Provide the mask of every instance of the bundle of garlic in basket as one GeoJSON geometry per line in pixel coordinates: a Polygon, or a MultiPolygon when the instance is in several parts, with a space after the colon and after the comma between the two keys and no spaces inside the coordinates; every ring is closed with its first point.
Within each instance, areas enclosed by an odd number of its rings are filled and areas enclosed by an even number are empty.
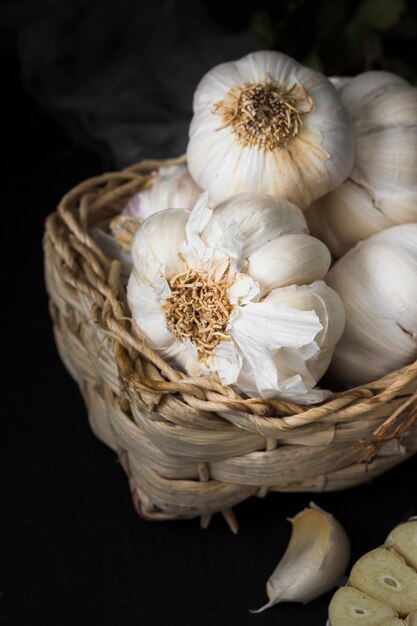
{"type": "MultiPolygon", "coordinates": [[[[350,234],[340,246],[315,217],[319,210],[354,184],[355,192],[370,198],[378,218],[363,210],[364,236],[399,221],[410,221],[414,214],[413,144],[403,158],[396,159],[396,173],[391,181],[382,168],[383,185],[377,186],[379,160],[366,157],[370,179],[379,193],[371,192],[360,159],[373,135],[380,133],[380,120],[393,103],[380,101],[380,84],[388,85],[394,101],[401,92],[408,102],[398,114],[398,127],[403,131],[412,112],[415,92],[401,79],[382,73],[373,73],[369,80],[335,81],[340,93],[328,79],[278,52],[263,51],[214,68],[205,75],[196,89],[186,163],[161,167],[158,174],[126,205],[121,219],[134,220],[132,254],[133,267],[128,284],[128,302],[138,330],[156,352],[190,377],[210,375],[250,396],[286,399],[306,404],[323,400],[331,393],[316,386],[329,366],[336,346],[334,372],[344,384],[365,382],[413,360],[417,352],[415,306],[408,298],[414,275],[411,269],[401,283],[391,271],[398,293],[398,306],[388,307],[376,284],[382,275],[371,259],[359,261],[352,272],[343,270],[344,259],[327,275],[332,260],[327,245],[342,253],[355,238],[350,234]],[[410,339],[389,358],[380,360],[384,351],[383,324],[374,339],[375,351],[365,327],[390,318],[387,347],[400,329],[410,339]],[[306,210],[315,237],[310,236],[302,211],[306,210]],[[361,275],[373,282],[368,292],[360,282],[361,275]],[[345,323],[344,305],[348,311],[347,329],[338,347],[345,323]],[[354,164],[355,134],[349,112],[358,131],[354,164]],[[356,375],[355,358],[360,362],[361,375],[356,375]],[[372,103],[372,121],[365,113],[372,103]],[[375,197],[385,209],[382,218],[375,197]]],[[[394,135],[388,121],[384,141],[394,135]]],[[[414,243],[407,243],[410,260],[414,243]]]]}

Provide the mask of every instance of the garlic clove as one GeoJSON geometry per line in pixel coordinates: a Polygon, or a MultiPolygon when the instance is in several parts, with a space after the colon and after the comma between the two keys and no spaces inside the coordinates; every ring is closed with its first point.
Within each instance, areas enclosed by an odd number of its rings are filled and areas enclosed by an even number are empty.
{"type": "Polygon", "coordinates": [[[314,310],[317,315],[322,326],[322,330],[316,335],[315,340],[321,350],[317,356],[306,362],[306,366],[316,380],[320,379],[328,368],[333,352],[333,346],[337,344],[343,332],[345,321],[345,311],[342,301],[336,292],[327,286],[324,281],[317,281],[309,285],[291,286],[274,290],[266,297],[264,301],[272,301],[278,304],[283,304],[299,310],[314,310]]]}
{"type": "Polygon", "coordinates": [[[298,602],[307,603],[328,591],[337,584],[347,568],[350,556],[350,546],[348,538],[340,523],[330,514],[316,506],[313,502],[310,507],[305,509],[289,520],[293,525],[291,537],[286,552],[271,575],[267,583],[267,594],[270,602],[253,613],[258,613],[280,602],[298,602]]]}
{"type": "Polygon", "coordinates": [[[417,113],[417,105],[416,90],[411,88],[407,83],[396,85],[396,89],[387,90],[372,102],[372,107],[363,109],[357,121],[358,125],[358,132],[369,132],[369,126],[382,127],[389,121],[390,125],[402,125],[411,127],[415,124],[415,120],[417,113]]]}
{"type": "Polygon", "coordinates": [[[366,554],[357,561],[352,569],[349,580],[349,584],[361,590],[394,609],[401,616],[405,616],[417,608],[417,573],[410,567],[398,555],[384,547],[380,547],[366,554]]]}
{"type": "Polygon", "coordinates": [[[391,93],[394,89],[408,84],[406,80],[395,74],[389,72],[379,71],[369,71],[335,84],[339,92],[343,103],[349,112],[355,124],[364,114],[367,114],[369,104],[373,104],[374,100],[387,93],[391,93]]]}
{"type": "Polygon", "coordinates": [[[396,618],[396,612],[390,607],[360,590],[350,587],[341,587],[334,595],[329,606],[329,626],[381,626],[396,618]]]}
{"type": "Polygon", "coordinates": [[[417,570],[417,520],[411,520],[394,528],[386,540],[385,545],[404,558],[410,566],[417,570]]]}
{"type": "Polygon", "coordinates": [[[276,238],[288,233],[309,233],[303,213],[298,207],[284,199],[279,199],[265,194],[249,193],[239,193],[217,206],[202,235],[203,241],[208,245],[216,245],[220,233],[226,229],[228,223],[234,222],[244,238],[242,253],[242,257],[246,258],[256,250],[276,238]]]}
{"type": "Polygon", "coordinates": [[[413,612],[409,614],[406,620],[406,622],[407,626],[417,626],[417,611],[413,611],[413,612]]]}
{"type": "Polygon", "coordinates": [[[332,193],[325,196],[311,206],[304,214],[309,228],[312,235],[322,240],[337,258],[342,256],[360,240],[365,239],[377,232],[395,225],[395,221],[377,209],[374,203],[371,191],[352,179],[347,179],[344,184],[332,193]]]}
{"type": "MultiPolygon", "coordinates": [[[[415,222],[417,217],[416,204],[417,197],[416,182],[417,158],[417,126],[403,125],[372,126],[372,132],[366,127],[357,131],[357,148],[355,166],[350,177],[354,181],[368,190],[376,207],[396,223],[415,222]]],[[[417,105],[415,114],[417,118],[417,105]]]]}
{"type": "Polygon", "coordinates": [[[176,272],[175,267],[179,267],[178,250],[185,237],[185,229],[190,213],[184,210],[174,209],[170,209],[153,214],[149,219],[145,220],[137,232],[133,241],[132,250],[132,258],[134,266],[140,266],[140,270],[146,275],[154,275],[158,268],[170,265],[172,273],[176,272]]]}
{"type": "Polygon", "coordinates": [[[275,288],[295,284],[307,284],[324,278],[330,266],[331,258],[329,250],[321,241],[308,235],[302,234],[287,234],[273,240],[261,247],[248,257],[249,271],[252,277],[258,282],[265,294],[275,288]],[[297,249],[297,255],[294,255],[293,249],[297,249]]]}
{"type": "Polygon", "coordinates": [[[346,309],[346,325],[342,338],[336,347],[331,366],[334,375],[346,384],[353,386],[374,380],[413,361],[417,354],[417,301],[415,297],[415,286],[417,279],[417,224],[405,224],[390,228],[359,244],[335,263],[325,281],[339,293],[346,309]]]}

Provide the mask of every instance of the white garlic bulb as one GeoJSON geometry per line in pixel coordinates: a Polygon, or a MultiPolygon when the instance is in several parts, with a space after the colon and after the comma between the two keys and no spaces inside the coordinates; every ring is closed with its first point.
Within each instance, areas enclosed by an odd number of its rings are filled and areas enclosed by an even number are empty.
{"type": "Polygon", "coordinates": [[[193,177],[203,189],[208,190],[211,198],[219,202],[240,191],[261,192],[288,199],[304,210],[314,200],[340,185],[350,172],[353,163],[354,141],[350,120],[333,86],[326,77],[305,67],[286,55],[271,51],[257,51],[235,61],[216,66],[205,75],[197,87],[194,97],[194,116],[191,123],[187,155],[188,166],[193,177]]]}
{"type": "Polygon", "coordinates": [[[403,79],[393,74],[375,71],[363,73],[351,79],[336,80],[341,99],[353,119],[356,135],[356,150],[354,167],[346,181],[334,191],[316,201],[306,213],[306,218],[312,233],[324,241],[334,256],[339,257],[358,242],[384,229],[397,224],[417,221],[417,88],[410,85],[403,79]]]}
{"type": "Polygon", "coordinates": [[[387,229],[358,244],[334,264],[325,281],[339,293],[345,306],[346,314],[346,325],[342,338],[336,347],[330,369],[340,381],[351,386],[367,383],[414,361],[417,357],[417,224],[404,224],[387,229]]]}
{"type": "Polygon", "coordinates": [[[344,324],[344,310],[338,295],[322,281],[330,264],[330,254],[324,244],[306,234],[306,223],[300,210],[289,202],[261,194],[246,193],[231,198],[213,210],[207,209],[207,194],[202,195],[190,215],[187,211],[170,210],[157,213],[144,222],[135,237],[132,253],[134,267],[128,283],[128,301],[134,319],[154,350],[193,376],[216,373],[223,384],[232,384],[249,395],[286,398],[307,403],[321,401],[329,392],[313,388],[329,363],[334,346],[341,335],[344,324]]]}
{"type": "Polygon", "coordinates": [[[293,525],[291,537],[286,551],[282,558],[268,580],[267,585],[268,604],[251,613],[259,613],[280,602],[301,602],[305,604],[327,592],[339,583],[348,565],[350,557],[350,543],[345,531],[339,522],[330,514],[318,507],[314,503],[310,503],[310,507],[305,509],[289,520],[293,525]]]}
{"type": "Polygon", "coordinates": [[[143,190],[132,196],[122,212],[123,215],[135,218],[142,222],[151,215],[159,211],[173,208],[191,210],[200,195],[202,191],[192,178],[185,164],[175,164],[177,165],[162,166],[152,180],[150,187],[143,190]]]}

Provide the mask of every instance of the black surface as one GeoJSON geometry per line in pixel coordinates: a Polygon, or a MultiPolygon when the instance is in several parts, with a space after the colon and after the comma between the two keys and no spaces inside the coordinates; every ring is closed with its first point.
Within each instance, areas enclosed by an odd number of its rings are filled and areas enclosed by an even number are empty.
{"type": "Polygon", "coordinates": [[[280,605],[261,615],[251,615],[247,610],[265,603],[265,582],[286,548],[291,525],[285,520],[307,505],[310,499],[334,514],[343,523],[351,539],[353,560],[382,542],[390,528],[417,509],[416,478],[417,456],[369,484],[344,492],[332,494],[271,494],[264,500],[252,499],[235,508],[241,529],[237,537],[232,535],[219,515],[206,532],[199,529],[198,521],[153,523],[138,518],[132,506],[126,478],[113,453],[91,434],[80,393],[58,358],[53,341],[43,280],[41,239],[44,219],[71,185],[104,169],[104,164],[95,157],[69,143],[54,123],[21,91],[14,72],[7,80],[6,114],[2,116],[3,132],[10,131],[10,139],[2,144],[9,166],[2,183],[3,265],[2,288],[2,331],[3,373],[0,491],[0,624],[7,626],[161,626],[167,624],[217,625],[324,625],[330,593],[305,607],[298,605],[280,605]]]}

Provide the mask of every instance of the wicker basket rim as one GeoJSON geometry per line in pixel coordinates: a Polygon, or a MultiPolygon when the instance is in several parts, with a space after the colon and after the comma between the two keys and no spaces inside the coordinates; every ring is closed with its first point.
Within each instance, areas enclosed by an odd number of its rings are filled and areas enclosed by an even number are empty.
{"type": "Polygon", "coordinates": [[[417,361],[368,384],[336,393],[320,404],[307,406],[286,401],[244,397],[230,387],[223,385],[212,377],[190,377],[172,367],[150,348],[135,326],[127,306],[125,290],[121,282],[121,263],[108,258],[97,245],[90,234],[91,227],[107,218],[114,216],[120,211],[126,199],[138,191],[161,165],[169,165],[184,162],[185,156],[176,159],[144,161],[119,171],[106,173],[86,180],[72,188],[62,199],[56,212],[47,217],[45,233],[45,250],[54,253],[59,259],[62,281],[93,302],[95,321],[106,336],[113,341],[114,355],[126,391],[146,397],[150,406],[155,406],[162,396],[179,394],[192,408],[209,413],[226,414],[235,425],[261,433],[305,427],[315,422],[335,423],[341,421],[358,419],[377,406],[404,395],[404,402],[374,433],[374,441],[365,443],[378,449],[388,441],[402,435],[417,418],[417,391],[411,395],[406,390],[417,378],[417,361]],[[137,352],[160,372],[160,377],[153,379],[143,377],[132,365],[132,357],[137,352]]]}

